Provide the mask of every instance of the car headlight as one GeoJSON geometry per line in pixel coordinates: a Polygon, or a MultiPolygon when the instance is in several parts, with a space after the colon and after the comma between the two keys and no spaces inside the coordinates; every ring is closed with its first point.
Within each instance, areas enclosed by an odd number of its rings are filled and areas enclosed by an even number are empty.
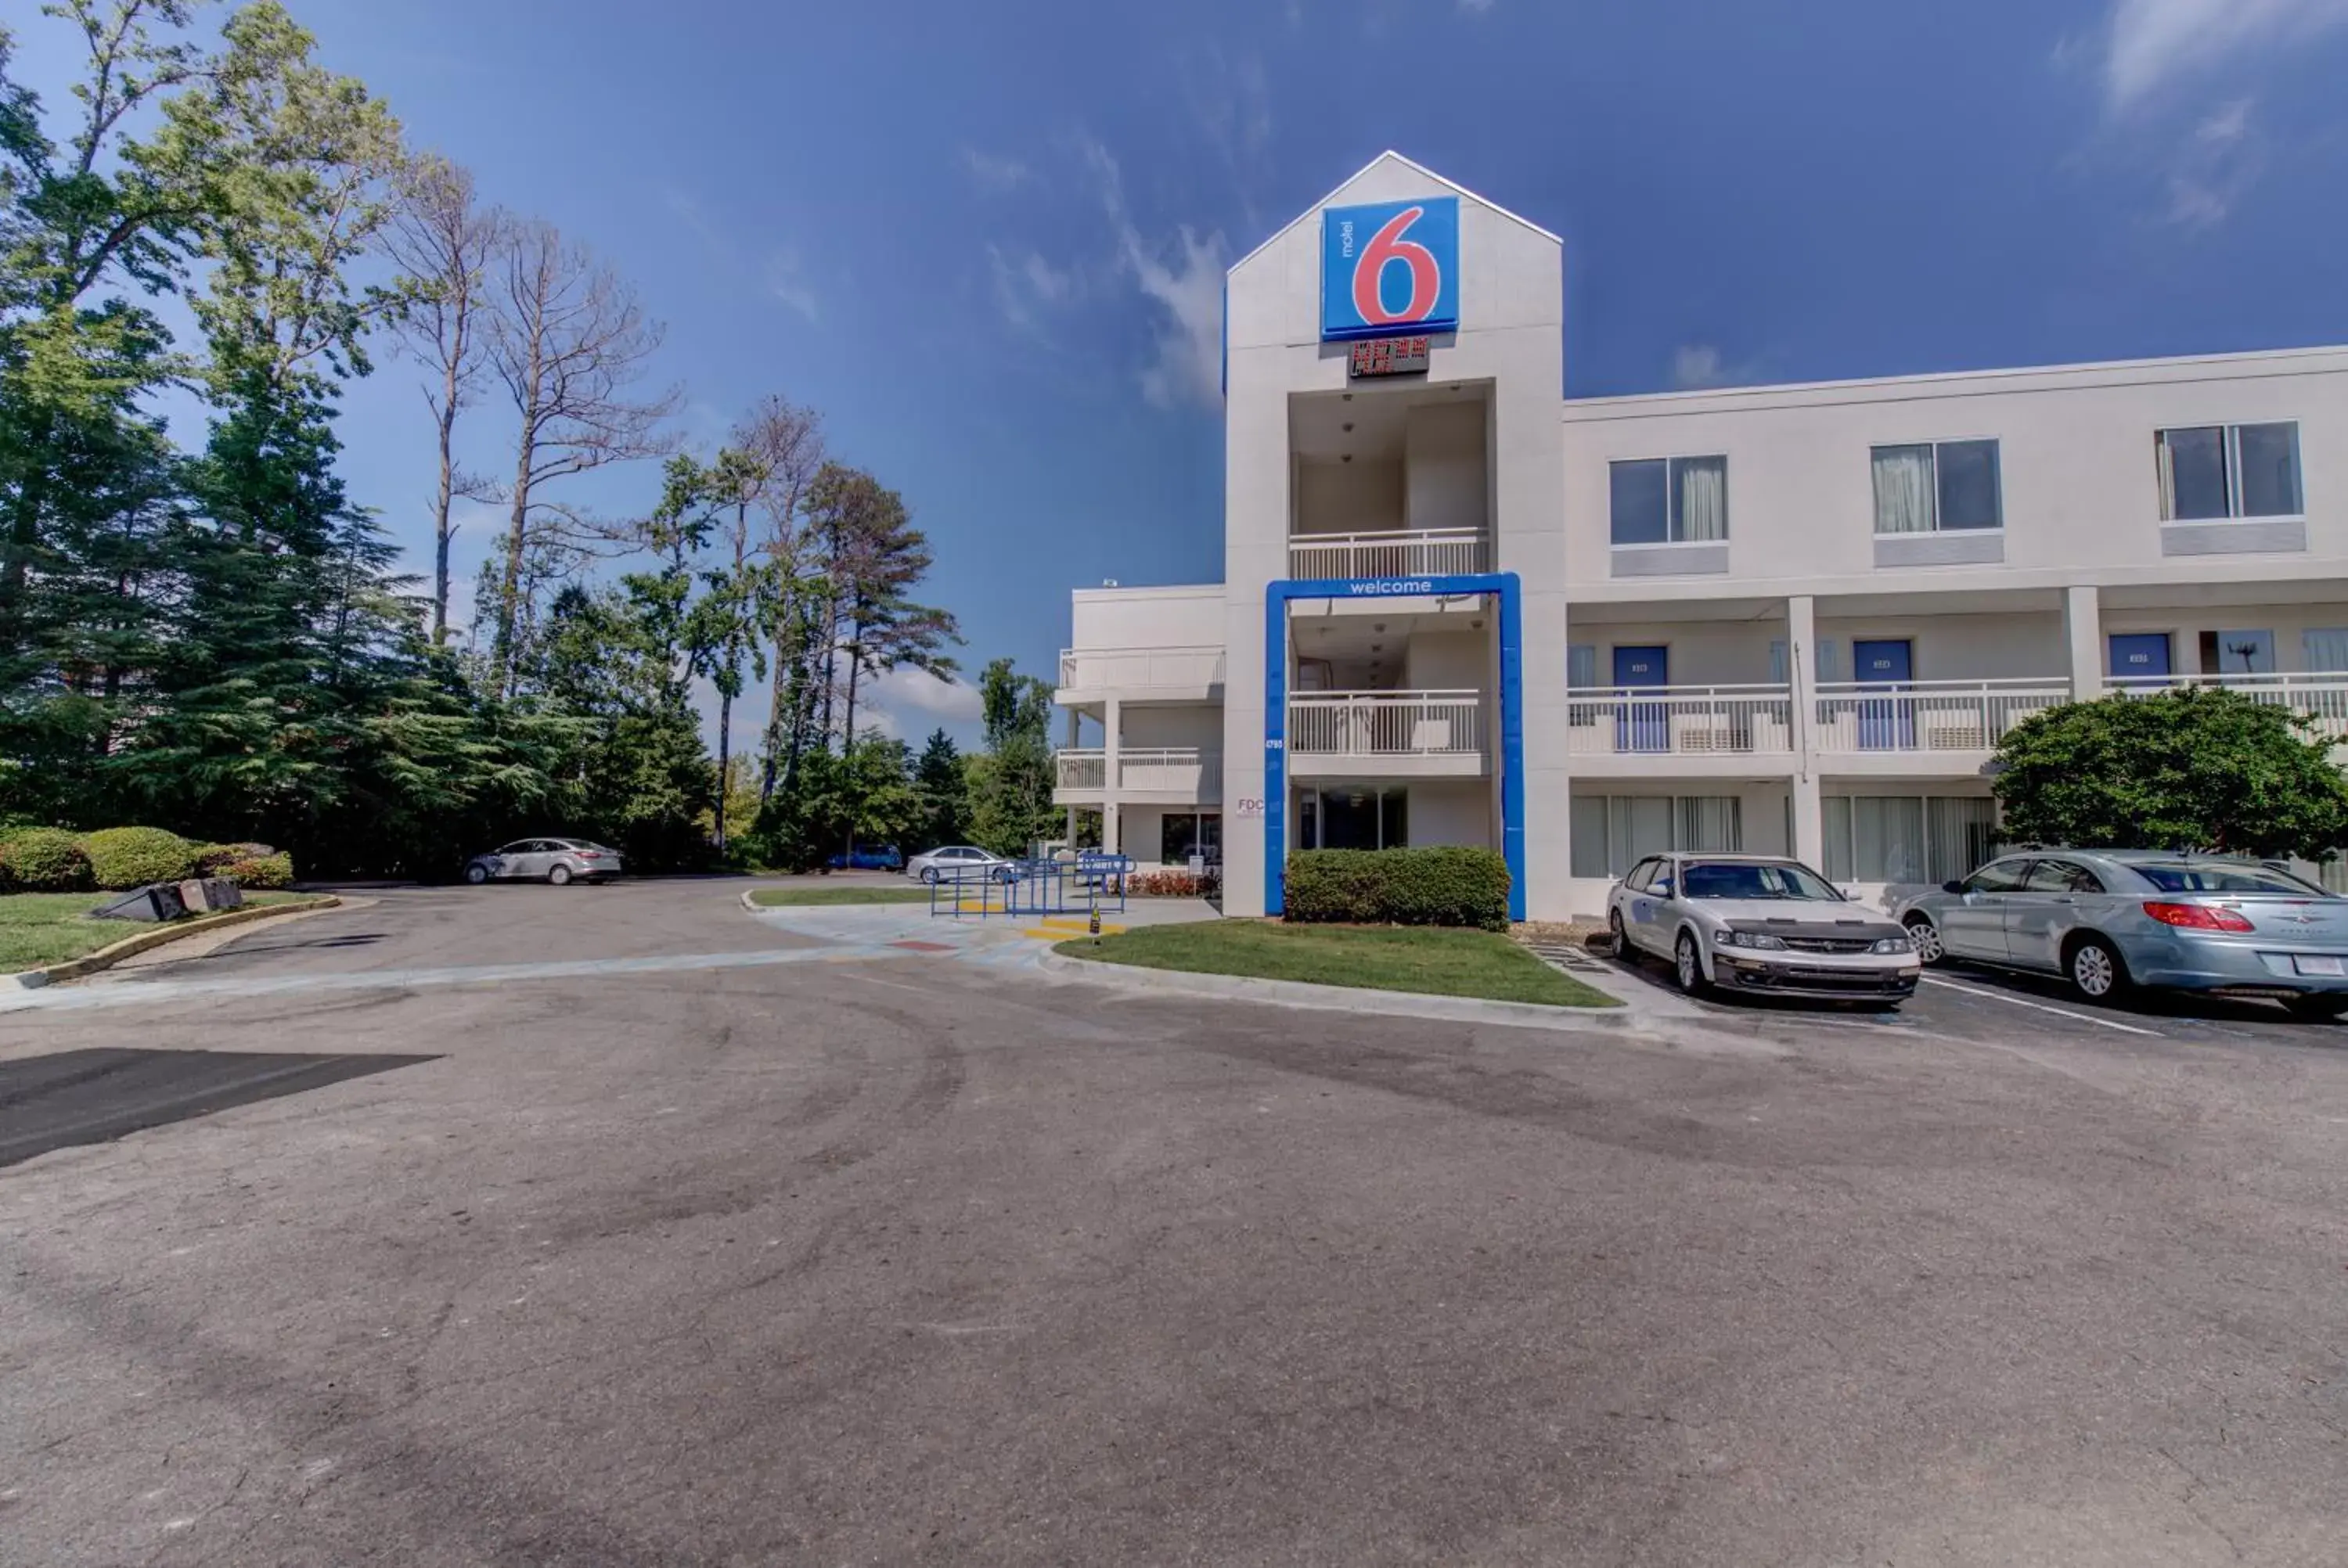
{"type": "Polygon", "coordinates": [[[1890,936],[1875,941],[1871,950],[1874,954],[1890,955],[1910,953],[1914,950],[1912,942],[1906,936],[1890,936]]]}
{"type": "Polygon", "coordinates": [[[1760,950],[1787,950],[1787,944],[1776,936],[1762,932],[1732,930],[1722,933],[1719,940],[1725,945],[1760,950]]]}

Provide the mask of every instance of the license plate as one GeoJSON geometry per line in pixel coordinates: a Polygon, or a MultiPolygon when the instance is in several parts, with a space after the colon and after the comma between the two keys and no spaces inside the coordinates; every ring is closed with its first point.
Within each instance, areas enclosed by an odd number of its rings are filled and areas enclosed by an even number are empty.
{"type": "Polygon", "coordinates": [[[2348,977],[2348,960],[2337,956],[2324,957],[2298,957],[2294,958],[2295,970],[2299,975],[2319,977],[2348,977]]]}

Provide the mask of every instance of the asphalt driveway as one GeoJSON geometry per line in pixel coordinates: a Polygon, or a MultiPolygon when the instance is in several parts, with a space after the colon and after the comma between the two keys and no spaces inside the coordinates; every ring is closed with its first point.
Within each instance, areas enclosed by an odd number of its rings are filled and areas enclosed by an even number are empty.
{"type": "Polygon", "coordinates": [[[407,892],[247,936],[196,964],[117,981],[101,1004],[0,1013],[0,1069],[76,1051],[191,1050],[406,1060],[0,1168],[0,1558],[40,1563],[1203,1563],[2333,1564],[2348,1531],[2348,1030],[2229,1019],[2121,1031],[1952,990],[1885,1022],[1758,1009],[1560,1032],[1315,1012],[1062,986],[922,951],[840,953],[743,916],[726,883],[407,892]]]}

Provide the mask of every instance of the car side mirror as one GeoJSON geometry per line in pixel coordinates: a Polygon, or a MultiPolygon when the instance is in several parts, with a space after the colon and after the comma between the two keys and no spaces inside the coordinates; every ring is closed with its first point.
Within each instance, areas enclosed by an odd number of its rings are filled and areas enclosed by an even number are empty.
{"type": "Polygon", "coordinates": [[[1665,899],[1671,898],[1673,895],[1673,884],[1667,879],[1658,881],[1653,885],[1651,890],[1654,897],[1665,899]]]}
{"type": "Polygon", "coordinates": [[[1951,880],[1943,883],[1941,888],[1944,893],[1954,895],[1963,895],[1967,890],[1964,884],[1959,880],[1951,880]]]}

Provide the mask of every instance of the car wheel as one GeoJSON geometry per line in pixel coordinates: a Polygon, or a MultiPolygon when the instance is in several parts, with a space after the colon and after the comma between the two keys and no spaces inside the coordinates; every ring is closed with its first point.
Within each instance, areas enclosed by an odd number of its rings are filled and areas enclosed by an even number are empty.
{"type": "Polygon", "coordinates": [[[935,886],[939,879],[939,875],[935,867],[925,867],[920,874],[920,878],[925,885],[935,886]]]}
{"type": "Polygon", "coordinates": [[[547,877],[549,884],[555,886],[563,886],[569,885],[573,879],[573,874],[570,867],[558,864],[549,871],[547,877]]]}
{"type": "Polygon", "coordinates": [[[2109,942],[2101,937],[2089,936],[2080,938],[2072,948],[2065,961],[2065,974],[2074,990],[2082,999],[2100,1003],[2116,1002],[2126,994],[2129,984],[2124,961],[2109,942]]]}
{"type": "Polygon", "coordinates": [[[1619,909],[1612,909],[1609,911],[1608,923],[1613,955],[1619,958],[1627,958],[1632,955],[1628,940],[1624,922],[1619,909]]]}
{"type": "Polygon", "coordinates": [[[1934,923],[1928,917],[1918,916],[1910,920],[1905,928],[1921,962],[1927,966],[1938,965],[1947,958],[1944,943],[1934,923]]]}
{"type": "Polygon", "coordinates": [[[2285,1000],[2286,1009],[2295,1017],[2310,1021],[2332,1021],[2348,1014],[2348,997],[2328,994],[2294,997],[2285,1000]]]}
{"type": "Polygon", "coordinates": [[[1696,939],[1693,932],[1683,930],[1676,944],[1674,971],[1678,986],[1683,992],[1691,996],[1700,996],[1709,989],[1696,939]]]}
{"type": "Polygon", "coordinates": [[[479,886],[485,884],[489,877],[489,871],[487,867],[478,864],[469,865],[465,871],[465,879],[469,885],[479,886]]]}

